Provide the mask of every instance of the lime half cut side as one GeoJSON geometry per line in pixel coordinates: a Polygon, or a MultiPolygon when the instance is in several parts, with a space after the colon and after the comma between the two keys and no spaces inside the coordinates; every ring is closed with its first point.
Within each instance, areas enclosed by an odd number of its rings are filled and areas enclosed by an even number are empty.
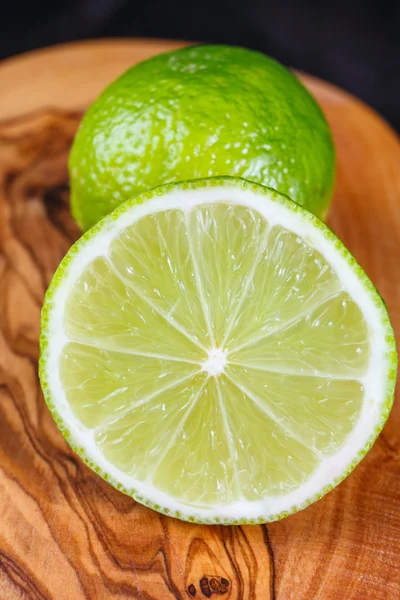
{"type": "Polygon", "coordinates": [[[47,293],[42,314],[40,375],[45,398],[60,430],[81,458],[112,485],[152,508],[191,521],[213,523],[253,523],[277,520],[315,501],[346,477],[369,449],[387,419],[393,399],[397,360],[393,331],[383,301],[359,265],[330,230],[314,216],[275,191],[239,179],[217,178],[165,185],[124,204],[89,231],[72,247],[57,271],[47,293]]]}

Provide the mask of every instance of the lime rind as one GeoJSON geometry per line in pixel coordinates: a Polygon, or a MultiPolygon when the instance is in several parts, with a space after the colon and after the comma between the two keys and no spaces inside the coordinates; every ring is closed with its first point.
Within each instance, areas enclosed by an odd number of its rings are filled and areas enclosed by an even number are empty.
{"type": "Polygon", "coordinates": [[[84,234],[72,247],[59,266],[46,293],[42,311],[41,324],[39,374],[46,403],[59,429],[70,446],[90,468],[118,490],[130,496],[139,502],[161,513],[191,522],[211,524],[217,523],[225,525],[238,524],[253,524],[271,522],[281,519],[308,506],[321,498],[347,477],[370,449],[383,427],[389,415],[393,402],[397,371],[397,355],[395,338],[385,304],[374,286],[355,259],[330,229],[316,217],[286,197],[268,188],[236,178],[226,177],[217,177],[208,179],[188,181],[163,185],[126,202],[84,234]],[[51,323],[53,310],[56,305],[54,299],[60,285],[66,278],[76,257],[97,234],[107,232],[125,215],[142,204],[171,192],[175,194],[183,191],[222,187],[226,189],[237,189],[259,195],[264,195],[266,199],[284,207],[303,221],[311,223],[335,249],[351,268],[369,299],[373,302],[384,335],[385,347],[382,358],[385,367],[383,376],[386,382],[385,388],[379,407],[379,415],[366,441],[353,457],[339,476],[333,477],[329,483],[303,501],[294,503],[282,511],[271,513],[261,513],[251,518],[239,513],[236,518],[219,514],[212,514],[212,508],[208,511],[210,515],[183,504],[177,508],[167,502],[154,501],[142,493],[134,486],[126,486],[114,476],[99,466],[82,444],[82,438],[68,427],[62,415],[50,383],[49,362],[49,340],[52,334],[51,323]]]}
{"type": "Polygon", "coordinates": [[[256,183],[273,187],[321,217],[326,215],[333,194],[335,167],[335,150],[329,126],[318,103],[297,77],[277,61],[256,51],[233,46],[217,45],[193,46],[154,56],[135,65],[108,86],[86,112],[72,146],[69,162],[71,190],[71,211],[82,229],[87,229],[122,202],[155,186],[174,181],[222,175],[243,177],[256,183]]]}

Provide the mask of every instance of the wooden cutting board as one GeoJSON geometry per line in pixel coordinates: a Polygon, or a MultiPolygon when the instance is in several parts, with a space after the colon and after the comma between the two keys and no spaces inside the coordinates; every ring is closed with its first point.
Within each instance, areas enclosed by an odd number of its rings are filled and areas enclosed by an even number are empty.
{"type": "MultiPolygon", "coordinates": [[[[319,502],[298,514],[268,526],[224,527],[196,526],[161,516],[116,491],[89,470],[69,448],[55,427],[41,395],[37,374],[39,319],[43,295],[57,264],[79,234],[69,214],[66,162],[70,144],[83,110],[111,79],[142,58],[182,44],[147,40],[116,40],[73,44],[30,53],[0,64],[0,600],[35,599],[75,600],[108,598],[154,600],[222,598],[226,600],[398,600],[400,596],[400,406],[398,401],[385,428],[369,455],[345,482],[319,502]]],[[[329,223],[372,278],[386,301],[395,327],[400,334],[400,144],[395,134],[379,116],[352,96],[326,83],[304,76],[304,81],[319,100],[332,127],[338,152],[337,190],[329,223]]]]}

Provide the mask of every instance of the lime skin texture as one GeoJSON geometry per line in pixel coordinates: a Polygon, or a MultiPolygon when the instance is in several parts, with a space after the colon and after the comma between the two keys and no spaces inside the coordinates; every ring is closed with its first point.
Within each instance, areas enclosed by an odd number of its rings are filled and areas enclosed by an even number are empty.
{"type": "Polygon", "coordinates": [[[260,53],[238,47],[201,45],[158,55],[136,65],[111,84],[92,105],[84,116],[73,145],[69,161],[72,213],[82,230],[88,229],[123,202],[163,183],[221,175],[241,177],[276,189],[323,219],[326,217],[333,190],[335,163],[334,147],[329,127],[317,102],[295,76],[278,62],[260,53]]]}

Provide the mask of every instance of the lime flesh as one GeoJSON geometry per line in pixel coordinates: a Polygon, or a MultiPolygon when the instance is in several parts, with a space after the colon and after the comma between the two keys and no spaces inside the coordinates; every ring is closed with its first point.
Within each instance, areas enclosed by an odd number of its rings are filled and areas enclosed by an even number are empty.
{"type": "Polygon", "coordinates": [[[361,451],[367,449],[389,411],[388,374],[391,348],[387,341],[387,315],[376,293],[358,284],[365,277],[348,254],[345,259],[336,239],[320,222],[274,192],[223,179],[218,184],[195,182],[192,187],[174,186],[137,207],[125,208],[87,235],[71,255],[70,281],[67,293],[62,274],[55,279],[64,290],[63,302],[50,292],[44,312],[45,328],[41,376],[51,405],[57,404],[54,391],[58,384],[71,411],[67,420],[62,418],[63,427],[80,429],[83,457],[92,462],[99,456],[116,482],[131,482],[134,496],[143,501],[143,494],[154,508],[168,512],[168,499],[172,499],[177,516],[195,515],[195,520],[228,518],[232,521],[256,518],[265,519],[306,502],[301,493],[320,474],[314,492],[319,493],[335,480],[344,476],[361,451]],[[51,318],[60,320],[63,338],[56,357],[48,361],[49,345],[58,338],[47,319],[49,310],[51,318]],[[337,254],[347,266],[341,273],[336,266],[337,254]],[[140,209],[136,218],[126,216],[140,209]],[[295,498],[290,508],[287,498],[295,498]]]}

